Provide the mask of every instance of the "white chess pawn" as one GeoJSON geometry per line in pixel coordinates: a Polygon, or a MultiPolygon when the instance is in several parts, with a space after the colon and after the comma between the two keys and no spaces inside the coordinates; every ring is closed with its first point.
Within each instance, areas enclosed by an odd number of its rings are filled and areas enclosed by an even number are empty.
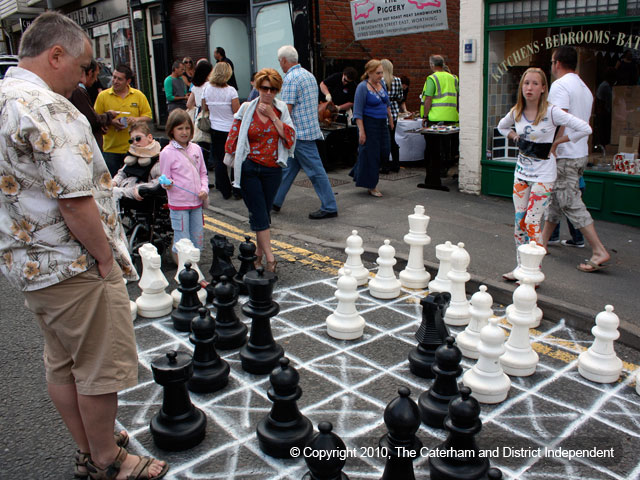
{"type": "Polygon", "coordinates": [[[136,301],[139,316],[147,318],[158,318],[169,314],[172,310],[172,297],[164,291],[168,283],[161,270],[161,258],[157,251],[156,247],[151,244],[144,244],[139,249],[139,253],[141,257],[143,265],[143,272],[139,284],[142,294],[136,301]]]}
{"type": "Polygon", "coordinates": [[[425,209],[423,205],[416,205],[414,209],[414,213],[408,216],[409,224],[410,228],[409,233],[404,236],[404,242],[410,246],[408,262],[406,268],[398,276],[403,287],[414,289],[422,289],[426,288],[431,276],[425,269],[424,263],[423,246],[431,244],[431,239],[427,234],[427,227],[431,217],[424,215],[425,209]]]}
{"type": "Polygon", "coordinates": [[[379,256],[376,261],[379,266],[378,272],[374,278],[369,281],[369,290],[371,295],[376,298],[385,299],[391,299],[399,296],[401,289],[401,283],[396,277],[392,267],[396,264],[395,254],[395,250],[390,244],[390,240],[386,239],[383,244],[379,249],[379,256]]]}
{"type": "Polygon", "coordinates": [[[472,389],[473,395],[480,403],[493,404],[500,403],[506,399],[511,385],[509,377],[504,373],[500,363],[500,357],[505,351],[504,343],[505,337],[504,331],[498,325],[498,319],[494,317],[488,320],[488,324],[481,329],[478,347],[479,357],[475,365],[464,373],[462,380],[464,385],[472,389]]]}
{"type": "MultiPolygon", "coordinates": [[[[135,320],[137,316],[137,305],[134,301],[130,300],[130,310],[132,321],[136,321],[135,320]]],[[[123,281],[125,285],[125,289],[128,282],[127,279],[123,278],[123,281]]]]}
{"type": "Polygon", "coordinates": [[[448,277],[448,273],[451,267],[450,258],[455,248],[450,241],[447,241],[443,244],[436,245],[436,257],[439,261],[439,268],[435,278],[428,285],[429,293],[446,292],[450,293],[451,287],[451,283],[448,277]]]}
{"type": "MultiPolygon", "coordinates": [[[[546,252],[544,248],[536,244],[534,240],[528,244],[520,245],[518,248],[519,265],[513,272],[516,279],[522,282],[527,277],[531,283],[536,286],[544,281],[545,276],[541,269],[541,264],[546,252]]],[[[539,326],[543,316],[542,310],[536,305],[535,308],[535,321],[531,328],[536,328],[539,326]]]]}
{"type": "Polygon", "coordinates": [[[521,285],[517,287],[513,294],[513,307],[507,315],[507,319],[513,326],[509,337],[505,345],[506,351],[500,358],[501,365],[505,373],[512,376],[528,376],[534,374],[539,360],[538,354],[532,348],[528,330],[535,321],[534,312],[537,296],[533,287],[526,278],[521,285]]]}
{"type": "MultiPolygon", "coordinates": [[[[182,253],[181,251],[183,262],[180,271],[184,270],[184,263],[190,262],[192,266],[191,268],[198,273],[198,283],[205,279],[205,278],[198,266],[198,262],[200,261],[200,250],[194,246],[189,239],[186,239],[191,245],[185,243],[182,247],[182,253]]],[[[177,288],[170,292],[173,300],[173,306],[175,309],[179,305],[181,298],[181,294],[177,288]]],[[[207,291],[202,288],[197,293],[199,300],[204,306],[206,302],[207,291]]]]}
{"type": "Polygon", "coordinates": [[[621,335],[617,329],[619,325],[619,319],[617,315],[613,313],[614,307],[610,305],[606,305],[605,310],[597,315],[595,320],[596,324],[591,330],[594,337],[594,341],[591,347],[586,351],[581,353],[578,360],[578,370],[581,375],[587,379],[599,383],[612,383],[618,380],[621,374],[622,368],[622,362],[616,355],[614,348],[614,341],[621,335]]]}
{"type": "MultiPolygon", "coordinates": [[[[471,320],[465,329],[456,336],[456,343],[464,356],[468,358],[477,359],[479,354],[478,349],[478,344],[480,340],[480,332],[487,323],[488,320],[493,314],[492,306],[493,302],[491,295],[487,293],[487,287],[484,285],[480,285],[479,290],[471,297],[470,304],[470,310],[471,320]]],[[[475,395],[475,389],[472,390],[475,395]]]]}
{"type": "Polygon", "coordinates": [[[357,230],[353,230],[351,235],[347,238],[345,252],[347,255],[347,259],[343,268],[338,271],[338,275],[340,276],[344,275],[344,269],[348,267],[351,271],[352,276],[356,279],[358,286],[366,285],[369,277],[369,271],[364,266],[361,259],[361,256],[364,251],[362,238],[358,234],[357,230]]]}
{"type": "Polygon", "coordinates": [[[468,253],[464,248],[464,243],[460,242],[454,248],[450,258],[451,264],[451,268],[447,275],[451,284],[450,290],[451,296],[450,306],[447,308],[444,319],[446,324],[454,326],[463,326],[468,324],[471,319],[469,304],[467,299],[465,287],[466,283],[470,278],[467,268],[470,262],[470,257],[468,253]]]}
{"type": "Polygon", "coordinates": [[[357,281],[351,274],[350,269],[345,267],[343,275],[337,281],[337,289],[334,296],[338,299],[338,304],[335,311],[326,318],[327,332],[331,337],[343,340],[351,340],[359,338],[363,335],[365,324],[365,320],[358,313],[356,307],[356,302],[359,297],[357,290],[357,281]]]}

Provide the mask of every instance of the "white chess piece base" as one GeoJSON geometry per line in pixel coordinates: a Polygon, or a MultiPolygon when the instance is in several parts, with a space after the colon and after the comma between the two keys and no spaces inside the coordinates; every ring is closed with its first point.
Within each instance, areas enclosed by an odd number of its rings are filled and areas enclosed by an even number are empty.
{"type": "Polygon", "coordinates": [[[478,402],[488,404],[496,404],[504,401],[508,395],[511,384],[509,377],[505,373],[493,374],[486,373],[478,374],[473,368],[466,371],[462,378],[463,384],[472,389],[472,396],[478,400],[478,402]]]}
{"type": "Polygon", "coordinates": [[[612,383],[617,381],[620,377],[623,365],[621,360],[616,357],[612,358],[609,356],[606,357],[595,352],[588,350],[580,354],[578,361],[578,371],[583,377],[593,382],[600,383],[612,383]]]}
{"type": "Polygon", "coordinates": [[[328,316],[326,320],[327,330],[328,335],[334,338],[342,340],[353,340],[362,337],[365,325],[365,321],[362,316],[358,315],[352,318],[343,318],[335,313],[328,316]]]}
{"type": "Polygon", "coordinates": [[[535,373],[539,358],[537,353],[531,349],[527,350],[507,345],[506,347],[507,351],[504,355],[500,357],[500,362],[505,373],[511,376],[523,377],[532,375],[535,373]]]}

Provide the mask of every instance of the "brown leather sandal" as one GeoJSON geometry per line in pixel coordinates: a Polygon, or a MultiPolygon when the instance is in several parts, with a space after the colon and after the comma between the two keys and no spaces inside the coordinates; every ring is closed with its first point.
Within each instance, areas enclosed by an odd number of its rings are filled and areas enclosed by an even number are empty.
{"type": "Polygon", "coordinates": [[[276,273],[277,260],[273,259],[275,260],[271,262],[267,261],[265,270],[268,272],[276,273]]]}
{"type": "MultiPolygon", "coordinates": [[[[90,458],[90,453],[82,452],[79,450],[77,450],[74,457],[75,462],[74,469],[74,477],[78,479],[84,479],[88,478],[88,472],[86,467],[86,463],[90,458]]],[[[125,432],[115,432],[114,435],[114,439],[118,447],[126,447],[129,442],[129,435],[125,432]]]]}
{"type": "MultiPolygon", "coordinates": [[[[114,480],[120,471],[122,465],[129,453],[121,447],[114,461],[109,465],[103,469],[96,466],[91,459],[87,460],[86,466],[88,471],[89,477],[93,480],[114,480]]],[[[149,476],[149,468],[153,463],[155,459],[151,457],[139,457],[140,459],[138,463],[134,468],[129,476],[127,476],[127,480],[156,480],[164,477],[169,469],[169,465],[165,464],[159,474],[155,476],[149,476]]]]}

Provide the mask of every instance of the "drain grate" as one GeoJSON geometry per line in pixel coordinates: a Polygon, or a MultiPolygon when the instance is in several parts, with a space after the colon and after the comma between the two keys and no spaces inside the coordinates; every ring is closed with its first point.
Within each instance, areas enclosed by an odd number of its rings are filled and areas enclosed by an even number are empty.
{"type": "MultiPolygon", "coordinates": [[[[311,181],[307,178],[303,179],[294,181],[294,185],[307,188],[313,188],[311,181]]],[[[350,180],[345,180],[328,177],[331,185],[333,187],[350,183],[350,180]]]]}

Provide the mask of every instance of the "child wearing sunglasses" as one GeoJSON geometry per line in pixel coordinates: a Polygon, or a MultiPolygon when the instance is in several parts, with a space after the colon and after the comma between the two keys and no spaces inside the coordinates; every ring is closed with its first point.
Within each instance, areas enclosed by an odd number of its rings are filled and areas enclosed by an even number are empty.
{"type": "Polygon", "coordinates": [[[117,201],[122,197],[142,201],[143,199],[139,194],[139,187],[143,186],[152,188],[158,185],[160,176],[159,155],[162,147],[153,137],[147,122],[132,122],[129,127],[130,143],[128,154],[125,158],[123,167],[119,169],[113,180],[114,192],[117,201]]]}

